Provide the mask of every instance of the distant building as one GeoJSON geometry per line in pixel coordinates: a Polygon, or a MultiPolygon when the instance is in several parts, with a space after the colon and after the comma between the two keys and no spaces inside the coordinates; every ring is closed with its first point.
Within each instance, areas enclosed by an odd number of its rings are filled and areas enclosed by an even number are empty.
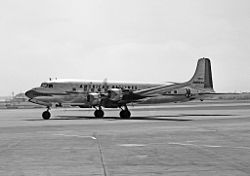
{"type": "Polygon", "coordinates": [[[27,108],[37,108],[42,107],[44,106],[37,105],[32,103],[28,101],[28,97],[26,97],[24,93],[20,93],[11,97],[9,96],[4,97],[0,97],[0,109],[10,109],[27,108]]]}

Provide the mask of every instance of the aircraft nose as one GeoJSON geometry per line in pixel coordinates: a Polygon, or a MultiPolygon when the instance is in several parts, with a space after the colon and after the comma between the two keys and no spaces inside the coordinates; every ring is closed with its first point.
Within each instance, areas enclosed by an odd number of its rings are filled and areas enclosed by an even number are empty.
{"type": "Polygon", "coordinates": [[[25,95],[29,98],[34,98],[35,96],[35,91],[32,89],[27,91],[26,90],[25,95]]]}

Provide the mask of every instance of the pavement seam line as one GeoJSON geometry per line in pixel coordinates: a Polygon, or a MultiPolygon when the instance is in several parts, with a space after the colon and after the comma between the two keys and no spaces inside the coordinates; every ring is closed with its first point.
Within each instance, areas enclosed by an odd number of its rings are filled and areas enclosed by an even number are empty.
{"type": "Polygon", "coordinates": [[[93,134],[93,137],[97,138],[96,139],[97,144],[100,156],[100,159],[102,164],[104,175],[104,176],[108,176],[107,171],[106,165],[104,159],[103,153],[102,149],[101,144],[96,134],[93,134]]]}

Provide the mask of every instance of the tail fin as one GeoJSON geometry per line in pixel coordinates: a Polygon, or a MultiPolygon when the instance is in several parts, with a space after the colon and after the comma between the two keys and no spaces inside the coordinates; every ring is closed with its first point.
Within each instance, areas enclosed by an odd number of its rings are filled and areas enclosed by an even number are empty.
{"type": "Polygon", "coordinates": [[[202,58],[198,60],[197,66],[194,74],[190,81],[188,81],[191,85],[193,88],[208,89],[213,90],[213,82],[212,78],[211,63],[209,59],[207,58],[202,58]]]}

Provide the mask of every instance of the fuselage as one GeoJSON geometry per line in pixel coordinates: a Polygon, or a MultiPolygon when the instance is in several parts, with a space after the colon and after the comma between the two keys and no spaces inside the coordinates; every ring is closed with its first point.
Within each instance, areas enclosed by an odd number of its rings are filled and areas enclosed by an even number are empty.
{"type": "Polygon", "coordinates": [[[30,98],[30,101],[35,103],[40,104],[47,106],[50,106],[55,103],[55,104],[60,103],[58,104],[81,105],[83,108],[85,103],[88,108],[89,104],[87,100],[87,94],[92,93],[98,92],[99,93],[103,93],[110,89],[119,89],[123,90],[136,91],[161,85],[162,84],[142,83],[125,83],[114,81],[109,82],[97,81],[92,81],[70,80],[53,80],[51,81],[43,82],[40,87],[36,87],[26,92],[26,96],[30,98]]]}
{"type": "Polygon", "coordinates": [[[26,92],[26,96],[28,96],[31,102],[49,107],[53,105],[63,105],[78,106],[84,108],[91,107],[96,103],[88,101],[88,94],[95,93],[104,93],[110,89],[125,90],[132,91],[136,93],[142,91],[141,95],[146,93],[144,92],[148,90],[152,93],[151,89],[155,89],[156,87],[159,92],[159,87],[163,86],[164,90],[159,96],[155,95],[150,97],[145,98],[141,98],[135,103],[144,104],[166,103],[173,102],[184,101],[188,101],[191,99],[187,95],[187,90],[192,91],[189,93],[195,94],[199,93],[198,91],[188,87],[184,85],[172,84],[168,85],[164,84],[140,83],[126,83],[118,82],[114,81],[106,83],[102,81],[92,81],[70,80],[53,80],[51,81],[43,82],[40,87],[36,87],[26,92]]]}

